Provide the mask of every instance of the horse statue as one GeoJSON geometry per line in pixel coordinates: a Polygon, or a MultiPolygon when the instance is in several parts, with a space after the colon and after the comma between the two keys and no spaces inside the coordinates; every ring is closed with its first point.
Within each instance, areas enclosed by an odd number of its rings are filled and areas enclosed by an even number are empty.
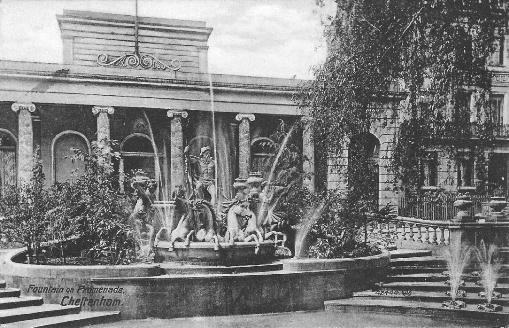
{"type": "Polygon", "coordinates": [[[183,241],[185,246],[189,246],[191,241],[206,242],[214,242],[214,248],[219,248],[219,241],[216,233],[215,226],[216,217],[212,205],[208,201],[201,199],[190,199],[184,198],[184,192],[177,192],[176,198],[174,196],[175,206],[174,216],[181,216],[175,229],[170,232],[170,244],[169,251],[173,250],[176,241],[183,241]]]}

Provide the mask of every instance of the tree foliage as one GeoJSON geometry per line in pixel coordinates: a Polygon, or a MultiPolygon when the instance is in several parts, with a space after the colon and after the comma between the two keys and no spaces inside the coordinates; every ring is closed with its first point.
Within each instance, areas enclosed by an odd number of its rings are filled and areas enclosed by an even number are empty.
{"type": "MultiPolygon", "coordinates": [[[[377,197],[378,189],[373,175],[367,173],[375,170],[372,159],[362,146],[370,132],[385,128],[393,134],[392,160],[389,168],[394,174],[394,188],[402,187],[407,194],[415,194],[423,184],[423,165],[433,147],[445,148],[453,159],[459,150],[467,150],[470,156],[476,158],[480,171],[484,168],[484,148],[492,145],[494,124],[489,106],[491,79],[488,63],[505,28],[506,18],[503,1],[487,0],[337,0],[337,15],[326,29],[328,53],[325,63],[315,69],[315,79],[302,89],[300,105],[313,116],[319,180],[327,182],[328,159],[349,149],[348,168],[348,190],[334,206],[327,209],[313,229],[315,242],[310,251],[325,257],[351,250],[366,216],[374,207],[364,206],[377,197]],[[473,102],[468,101],[473,92],[476,96],[473,102]],[[479,137],[473,142],[473,132],[479,137]]],[[[486,172],[477,172],[479,177],[486,177],[486,172]]],[[[330,197],[335,198],[334,191],[329,191],[330,197]]]]}
{"type": "Polygon", "coordinates": [[[419,185],[419,159],[425,155],[426,148],[439,141],[452,143],[468,139],[472,131],[470,127],[470,109],[465,99],[474,89],[479,95],[471,106],[477,108],[477,132],[488,139],[491,134],[486,123],[490,115],[486,101],[491,87],[491,79],[487,64],[505,25],[505,15],[501,1],[487,0],[337,0],[337,15],[327,32],[329,52],[325,63],[316,70],[315,80],[302,94],[302,105],[309,109],[316,120],[315,128],[321,157],[325,158],[328,152],[339,152],[344,140],[369,131],[373,124],[380,124],[379,117],[390,116],[400,125],[400,132],[395,141],[397,145],[393,165],[397,178],[403,180],[405,186],[414,189],[419,185]],[[385,110],[381,110],[382,104],[386,105],[385,110]]]}

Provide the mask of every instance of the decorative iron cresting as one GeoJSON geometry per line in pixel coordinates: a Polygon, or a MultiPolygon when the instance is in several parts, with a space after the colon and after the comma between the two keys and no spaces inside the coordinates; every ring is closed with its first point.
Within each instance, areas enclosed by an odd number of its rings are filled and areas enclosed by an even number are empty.
{"type": "Polygon", "coordinates": [[[131,68],[138,68],[160,70],[169,70],[178,71],[181,67],[181,62],[177,59],[173,59],[169,60],[167,64],[158,59],[152,55],[148,54],[142,54],[135,52],[136,53],[125,54],[121,56],[115,56],[104,54],[98,55],[97,62],[100,66],[122,67],[131,68]]]}
{"type": "Polygon", "coordinates": [[[139,47],[139,28],[138,5],[138,0],[135,0],[135,11],[134,34],[135,43],[134,46],[134,53],[130,53],[119,56],[115,56],[106,54],[99,54],[97,60],[98,65],[103,66],[134,68],[138,68],[158,70],[169,70],[178,71],[182,65],[181,61],[177,59],[171,59],[167,61],[168,64],[149,54],[140,54],[139,47]]]}

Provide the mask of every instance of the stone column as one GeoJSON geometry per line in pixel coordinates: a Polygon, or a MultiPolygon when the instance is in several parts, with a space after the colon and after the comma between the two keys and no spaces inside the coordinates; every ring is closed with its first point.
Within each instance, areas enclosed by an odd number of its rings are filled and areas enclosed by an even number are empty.
{"type": "Polygon", "coordinates": [[[19,185],[29,182],[32,176],[34,147],[34,137],[32,119],[31,113],[34,113],[36,108],[34,104],[30,103],[14,103],[11,107],[14,112],[18,113],[18,169],[17,176],[19,185]]]}
{"type": "Polygon", "coordinates": [[[239,179],[246,179],[249,177],[250,169],[251,154],[250,135],[250,122],[255,120],[255,114],[244,114],[240,113],[236,115],[236,120],[240,122],[239,127],[239,179]]]}
{"type": "Polygon", "coordinates": [[[182,119],[188,118],[188,114],[186,111],[168,110],[166,115],[171,119],[170,128],[170,142],[171,148],[170,171],[171,176],[170,183],[170,195],[175,190],[177,186],[185,186],[184,154],[184,137],[182,123],[182,119]]]}
{"type": "Polygon", "coordinates": [[[302,117],[303,125],[303,164],[303,171],[306,176],[304,180],[304,186],[311,192],[315,192],[315,167],[314,144],[312,124],[312,118],[307,116],[302,117]]]}
{"type": "Polygon", "coordinates": [[[109,115],[114,115],[114,108],[107,106],[94,106],[92,109],[92,113],[97,116],[97,140],[100,147],[105,146],[110,139],[110,128],[109,115]]]}

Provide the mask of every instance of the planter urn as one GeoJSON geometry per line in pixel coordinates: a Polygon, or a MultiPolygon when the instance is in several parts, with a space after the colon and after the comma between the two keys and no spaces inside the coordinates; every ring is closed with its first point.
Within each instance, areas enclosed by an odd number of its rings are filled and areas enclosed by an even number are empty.
{"type": "Polygon", "coordinates": [[[508,220],[502,212],[503,209],[507,206],[507,202],[504,196],[493,196],[488,204],[491,210],[490,217],[493,222],[502,221],[508,220]]]}
{"type": "Polygon", "coordinates": [[[471,208],[473,204],[469,195],[460,195],[452,205],[458,209],[458,211],[455,217],[452,221],[457,223],[474,221],[470,211],[471,208]]]}

